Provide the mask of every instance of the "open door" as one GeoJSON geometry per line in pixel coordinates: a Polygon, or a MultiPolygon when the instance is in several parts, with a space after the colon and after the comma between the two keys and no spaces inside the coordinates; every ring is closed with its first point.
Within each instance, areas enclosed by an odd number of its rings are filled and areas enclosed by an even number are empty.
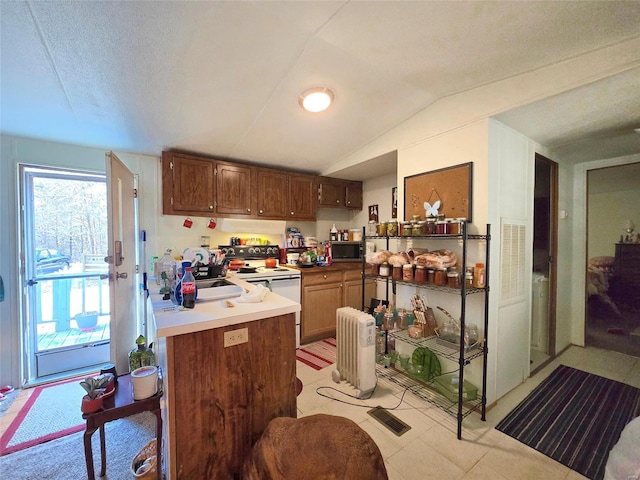
{"type": "Polygon", "coordinates": [[[112,322],[111,327],[111,361],[116,364],[117,373],[122,374],[129,371],[128,352],[135,347],[135,339],[139,330],[138,325],[136,284],[138,286],[136,269],[137,261],[137,225],[135,183],[134,176],[113,152],[107,152],[106,157],[107,189],[109,197],[108,206],[108,249],[110,306],[112,322]]]}

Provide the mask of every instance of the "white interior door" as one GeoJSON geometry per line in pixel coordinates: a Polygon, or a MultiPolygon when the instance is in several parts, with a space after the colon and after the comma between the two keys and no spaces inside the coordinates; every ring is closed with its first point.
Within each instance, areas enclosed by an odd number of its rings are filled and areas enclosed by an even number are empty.
{"type": "Polygon", "coordinates": [[[107,185],[109,198],[108,207],[108,241],[109,279],[112,321],[111,336],[111,361],[116,364],[117,373],[122,374],[129,371],[128,353],[135,345],[135,339],[139,330],[138,326],[136,285],[138,285],[136,269],[137,261],[137,224],[135,189],[135,177],[113,152],[107,152],[106,157],[107,185]]]}

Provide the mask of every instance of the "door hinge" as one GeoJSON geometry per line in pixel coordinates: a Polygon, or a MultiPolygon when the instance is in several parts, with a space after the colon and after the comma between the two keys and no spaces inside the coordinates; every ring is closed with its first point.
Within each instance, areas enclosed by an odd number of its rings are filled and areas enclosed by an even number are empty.
{"type": "Polygon", "coordinates": [[[218,172],[217,167],[214,167],[214,176],[217,176],[218,172]]]}
{"type": "Polygon", "coordinates": [[[170,161],[169,165],[171,170],[175,169],[174,168],[174,164],[173,161],[170,161]]]}
{"type": "Polygon", "coordinates": [[[137,189],[134,188],[133,193],[133,197],[136,198],[138,197],[138,193],[137,189]]]}
{"type": "Polygon", "coordinates": [[[174,204],[174,200],[172,196],[170,199],[170,203],[172,207],[174,204]]]}

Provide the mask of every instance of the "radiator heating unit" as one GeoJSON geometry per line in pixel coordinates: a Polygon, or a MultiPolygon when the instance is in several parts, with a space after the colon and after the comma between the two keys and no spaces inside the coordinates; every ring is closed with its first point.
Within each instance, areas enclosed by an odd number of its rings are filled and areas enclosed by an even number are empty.
{"type": "Polygon", "coordinates": [[[332,373],[333,380],[337,383],[343,380],[347,381],[357,390],[356,395],[359,399],[374,390],[376,384],[375,353],[375,334],[376,330],[375,319],[371,315],[350,307],[344,307],[336,309],[336,368],[332,373]]]}

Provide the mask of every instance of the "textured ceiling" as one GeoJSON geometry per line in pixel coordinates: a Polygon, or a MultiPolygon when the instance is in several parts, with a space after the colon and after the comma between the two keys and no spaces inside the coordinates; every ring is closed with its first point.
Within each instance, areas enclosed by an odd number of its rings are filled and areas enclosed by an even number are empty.
{"type": "MultiPolygon", "coordinates": [[[[41,2],[1,1],[1,133],[156,155],[165,149],[176,149],[315,172],[324,170],[443,97],[529,71],[639,36],[640,1],[571,2],[443,2],[429,1],[271,2],[105,1],[41,2]],[[323,114],[306,114],[297,104],[298,93],[316,84],[333,88],[337,102],[323,114]]],[[[601,138],[613,138],[635,123],[640,126],[639,69],[600,82],[502,115],[498,119],[569,158],[591,159],[578,152],[585,146],[590,155],[604,150],[604,158],[640,152],[639,137],[600,144],[601,138]]],[[[352,170],[349,175],[365,178],[394,169],[395,162],[382,156],[365,168],[352,170]]]]}

